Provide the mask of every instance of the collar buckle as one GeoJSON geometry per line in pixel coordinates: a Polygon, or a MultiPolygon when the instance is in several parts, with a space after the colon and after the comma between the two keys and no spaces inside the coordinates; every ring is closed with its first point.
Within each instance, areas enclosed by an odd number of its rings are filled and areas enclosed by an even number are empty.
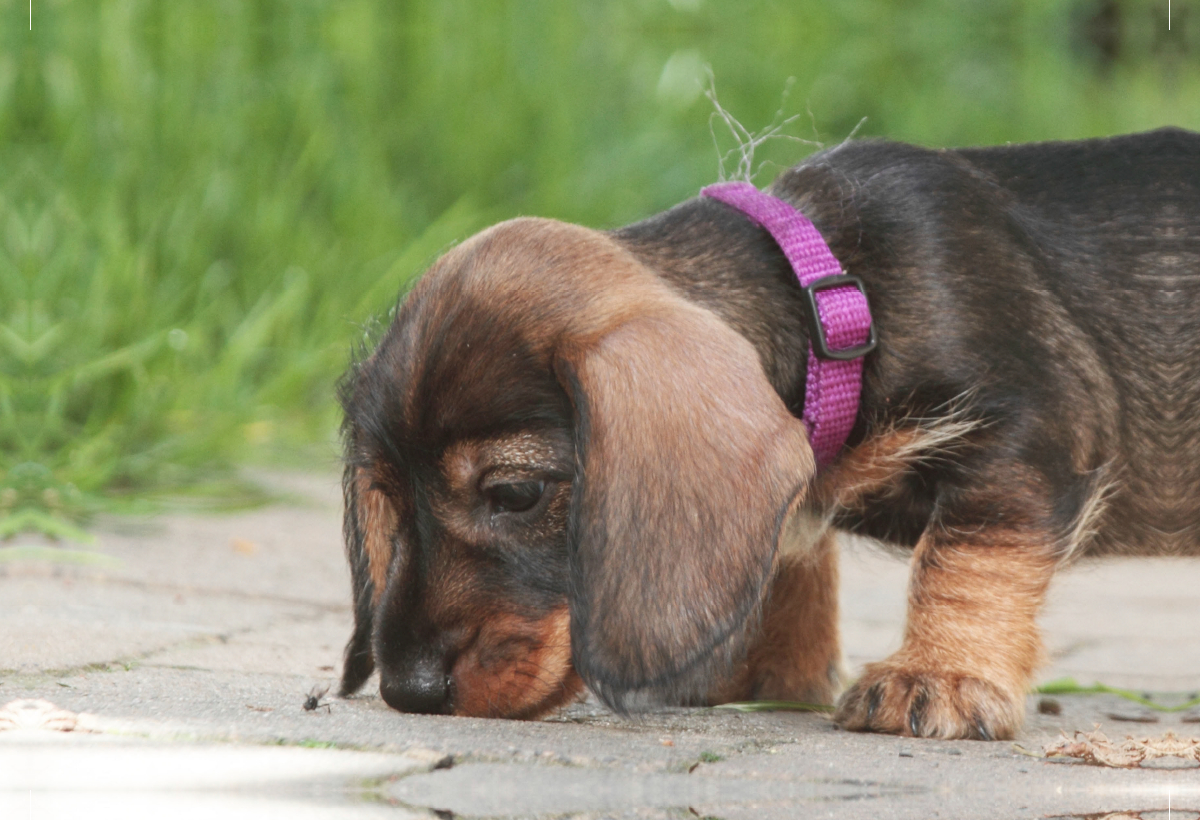
{"type": "MultiPolygon", "coordinates": [[[[869,313],[869,304],[861,278],[851,274],[834,275],[817,279],[802,288],[805,299],[806,315],[811,343],[815,354],[822,359],[841,361],[848,361],[863,357],[877,347],[877,338],[874,324],[869,313]],[[818,304],[817,293],[851,285],[861,294],[867,323],[868,337],[864,343],[847,348],[834,349],[829,345],[827,325],[822,319],[818,304]]],[[[861,329],[857,329],[855,335],[861,337],[861,329]]]]}

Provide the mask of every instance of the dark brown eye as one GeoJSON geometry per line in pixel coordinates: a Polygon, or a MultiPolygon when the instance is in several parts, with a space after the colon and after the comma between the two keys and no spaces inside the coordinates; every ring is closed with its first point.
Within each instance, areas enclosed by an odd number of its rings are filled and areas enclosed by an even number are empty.
{"type": "Polygon", "coordinates": [[[523,512],[532,509],[541,498],[545,490],[546,482],[539,480],[496,484],[483,489],[484,496],[495,513],[510,512],[523,512]]]}

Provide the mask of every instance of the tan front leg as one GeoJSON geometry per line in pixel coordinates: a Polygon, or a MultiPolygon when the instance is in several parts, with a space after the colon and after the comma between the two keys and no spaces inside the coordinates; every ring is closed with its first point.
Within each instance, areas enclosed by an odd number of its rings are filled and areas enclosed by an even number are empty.
{"type": "Polygon", "coordinates": [[[841,687],[841,658],[838,623],[838,557],[834,534],[828,533],[810,552],[781,555],[769,595],[765,602],[761,625],[743,662],[729,681],[711,694],[709,700],[713,703],[746,700],[783,700],[832,705],[841,687]]]}
{"type": "Polygon", "coordinates": [[[1024,533],[987,530],[965,536],[939,530],[922,538],[914,552],[906,630],[901,648],[885,661],[869,665],[840,701],[835,720],[845,728],[923,737],[992,739],[1011,738],[1023,722],[1025,693],[1044,652],[1035,620],[1056,564],[1045,541],[1024,533]]]}

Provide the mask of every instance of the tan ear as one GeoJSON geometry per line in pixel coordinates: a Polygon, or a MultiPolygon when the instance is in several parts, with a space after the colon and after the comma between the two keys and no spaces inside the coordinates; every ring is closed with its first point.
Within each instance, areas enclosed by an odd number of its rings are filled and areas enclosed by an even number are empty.
{"type": "Polygon", "coordinates": [[[710,312],[681,300],[664,302],[590,341],[566,343],[556,358],[556,370],[573,403],[576,417],[577,474],[571,510],[571,634],[574,665],[590,687],[619,709],[624,695],[635,691],[679,699],[704,690],[721,665],[735,657],[747,618],[756,611],[770,574],[780,527],[789,504],[805,491],[816,468],[803,423],[791,415],[767,380],[753,346],[710,312]]]}
{"type": "Polygon", "coordinates": [[[397,527],[397,517],[392,503],[383,491],[373,486],[369,471],[348,463],[343,474],[344,515],[343,535],[351,572],[354,606],[355,628],[345,650],[340,695],[347,696],[354,693],[363,685],[374,669],[374,659],[371,645],[375,610],[386,585],[397,527]]]}

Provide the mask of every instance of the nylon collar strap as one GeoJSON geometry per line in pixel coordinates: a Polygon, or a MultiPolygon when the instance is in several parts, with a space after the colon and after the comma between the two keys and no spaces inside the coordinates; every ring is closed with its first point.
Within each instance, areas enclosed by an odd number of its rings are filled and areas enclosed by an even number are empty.
{"type": "Polygon", "coordinates": [[[772,235],[791,265],[805,294],[810,340],[803,417],[818,465],[824,467],[833,461],[842,449],[856,419],[861,391],[863,357],[875,347],[876,338],[863,285],[858,277],[843,274],[839,263],[814,225],[787,202],[762,192],[748,182],[726,182],[705,187],[700,194],[737,209],[772,235]]]}

